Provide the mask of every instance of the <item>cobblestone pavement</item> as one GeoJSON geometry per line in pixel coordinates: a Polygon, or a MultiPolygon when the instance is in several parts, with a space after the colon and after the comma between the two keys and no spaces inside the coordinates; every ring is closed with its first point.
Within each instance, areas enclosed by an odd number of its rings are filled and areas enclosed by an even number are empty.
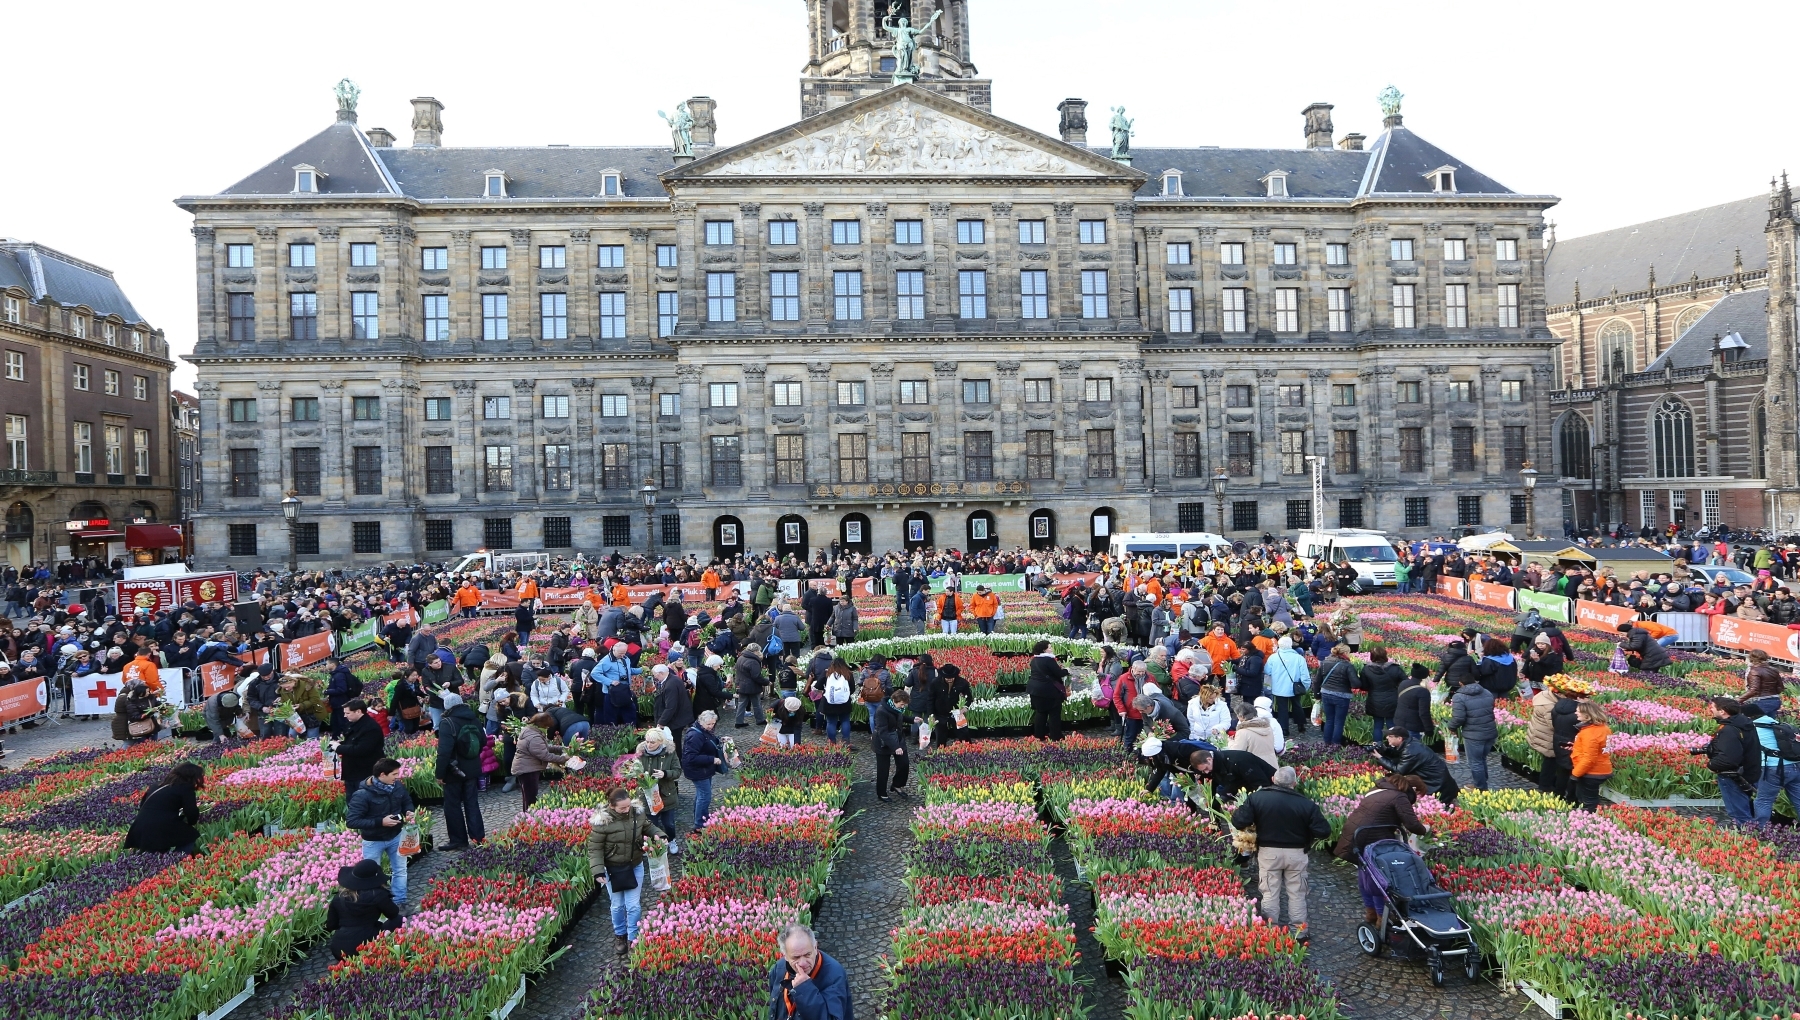
{"type": "Polygon", "coordinates": [[[96,747],[116,747],[111,737],[111,716],[94,719],[53,719],[34,726],[20,728],[0,736],[0,742],[9,753],[4,760],[4,764],[18,764],[26,760],[43,757],[62,750],[96,747]]]}

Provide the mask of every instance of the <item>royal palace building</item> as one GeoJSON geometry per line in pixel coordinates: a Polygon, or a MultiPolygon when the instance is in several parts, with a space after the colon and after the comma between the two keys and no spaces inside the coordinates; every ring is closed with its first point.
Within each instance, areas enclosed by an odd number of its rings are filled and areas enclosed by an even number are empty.
{"type": "Polygon", "coordinates": [[[411,146],[358,125],[354,87],[340,84],[337,122],[222,192],[179,199],[195,218],[202,482],[194,523],[197,558],[212,564],[278,561],[289,552],[280,501],[301,501],[293,539],[303,566],[430,557],[487,548],[713,552],[1101,544],[1113,531],[1214,530],[1245,539],[1312,526],[1366,526],[1418,537],[1466,525],[1553,521],[1561,496],[1553,484],[1527,490],[1520,469],[1551,457],[1550,401],[1559,343],[1545,325],[1543,214],[1555,198],[1514,192],[1403,126],[1398,92],[1384,93],[1385,131],[1334,140],[1329,104],[1307,106],[1301,149],[1133,148],[1124,111],[1108,115],[1111,145],[1089,145],[1085,102],[1062,102],[1059,136],[1000,119],[969,55],[966,0],[911,0],[878,17],[869,0],[811,0],[800,122],[733,146],[716,146],[715,100],[699,96],[676,109],[664,147],[448,147],[437,100],[414,100],[411,146]]]}

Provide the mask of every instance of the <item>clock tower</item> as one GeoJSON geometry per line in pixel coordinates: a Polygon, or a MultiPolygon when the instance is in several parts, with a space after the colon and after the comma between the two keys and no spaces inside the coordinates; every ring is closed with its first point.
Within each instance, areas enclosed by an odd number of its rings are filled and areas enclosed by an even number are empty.
{"type": "Polygon", "coordinates": [[[895,52],[896,32],[903,18],[912,30],[924,29],[916,38],[917,85],[991,112],[991,80],[979,78],[970,56],[967,0],[808,0],[809,57],[801,84],[802,116],[807,118],[894,85],[896,73],[902,70],[895,52]]]}

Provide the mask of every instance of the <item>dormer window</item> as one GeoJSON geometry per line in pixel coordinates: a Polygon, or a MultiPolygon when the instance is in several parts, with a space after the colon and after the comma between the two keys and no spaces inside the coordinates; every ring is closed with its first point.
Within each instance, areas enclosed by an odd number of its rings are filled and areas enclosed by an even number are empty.
{"type": "Polygon", "coordinates": [[[1430,182],[1434,192],[1443,193],[1453,193],[1457,190],[1455,180],[1455,168],[1450,166],[1443,166],[1432,171],[1425,175],[1430,182]]]}
{"type": "Polygon", "coordinates": [[[1182,196],[1182,176],[1179,170],[1167,170],[1162,177],[1162,194],[1167,197],[1177,197],[1182,196]]]}
{"type": "Polygon", "coordinates": [[[1282,198],[1289,197],[1287,182],[1287,171],[1274,170],[1260,180],[1266,185],[1266,197],[1275,198],[1282,198]]]}
{"type": "Polygon", "coordinates": [[[501,198],[508,197],[506,173],[497,169],[489,169],[485,174],[484,196],[491,198],[501,198]]]}
{"type": "Polygon", "coordinates": [[[604,170],[602,176],[601,197],[622,197],[622,176],[618,170],[604,170]]]}
{"type": "Polygon", "coordinates": [[[322,180],[328,176],[311,165],[302,164],[294,168],[295,172],[295,181],[294,192],[299,193],[320,193],[322,180]]]}

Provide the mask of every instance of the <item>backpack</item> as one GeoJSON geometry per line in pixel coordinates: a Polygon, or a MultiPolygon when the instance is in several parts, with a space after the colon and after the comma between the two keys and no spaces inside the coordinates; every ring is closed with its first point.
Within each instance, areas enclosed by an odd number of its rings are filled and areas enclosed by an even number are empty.
{"type": "Polygon", "coordinates": [[[850,700],[851,695],[850,682],[840,673],[830,673],[827,678],[824,691],[824,699],[828,704],[837,705],[847,704],[850,700]]]}
{"type": "Polygon", "coordinates": [[[779,655],[784,649],[784,644],[779,636],[772,632],[764,650],[766,655],[779,655]]]}
{"type": "Polygon", "coordinates": [[[870,673],[862,681],[860,693],[861,698],[867,705],[877,705],[886,699],[886,693],[878,673],[870,673]]]}
{"type": "Polygon", "coordinates": [[[475,760],[480,758],[485,742],[486,733],[482,726],[472,723],[465,723],[458,730],[455,736],[453,745],[455,758],[463,760],[475,760]]]}
{"type": "Polygon", "coordinates": [[[1762,749],[1765,756],[1775,757],[1784,762],[1800,762],[1800,732],[1790,725],[1777,721],[1772,721],[1766,725],[1760,721],[1756,725],[1769,729],[1775,737],[1776,746],[1772,754],[1766,746],[1762,749]]]}

